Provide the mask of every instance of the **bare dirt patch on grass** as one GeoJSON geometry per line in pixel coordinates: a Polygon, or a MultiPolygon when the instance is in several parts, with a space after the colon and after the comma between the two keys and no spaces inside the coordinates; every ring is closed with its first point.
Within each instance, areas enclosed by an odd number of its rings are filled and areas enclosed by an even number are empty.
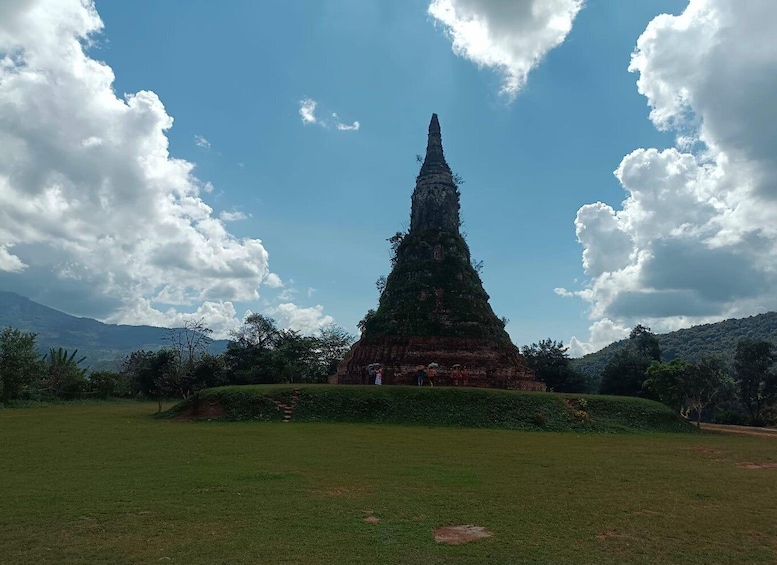
{"type": "Polygon", "coordinates": [[[622,539],[633,538],[628,534],[622,533],[612,530],[607,530],[596,535],[597,540],[602,541],[613,539],[622,539]]]}
{"type": "Polygon", "coordinates": [[[171,419],[177,421],[185,421],[210,420],[219,419],[224,416],[225,412],[224,408],[219,402],[210,400],[202,401],[198,404],[196,415],[193,411],[192,407],[190,407],[184,412],[171,419]]]}
{"type": "Polygon", "coordinates": [[[450,545],[458,545],[493,536],[491,532],[487,531],[484,527],[472,525],[462,525],[458,526],[447,526],[438,528],[434,530],[434,538],[437,543],[442,543],[450,545]]]}
{"type": "Polygon", "coordinates": [[[758,469],[777,469],[777,462],[761,463],[746,462],[737,463],[740,468],[753,470],[758,469]]]}

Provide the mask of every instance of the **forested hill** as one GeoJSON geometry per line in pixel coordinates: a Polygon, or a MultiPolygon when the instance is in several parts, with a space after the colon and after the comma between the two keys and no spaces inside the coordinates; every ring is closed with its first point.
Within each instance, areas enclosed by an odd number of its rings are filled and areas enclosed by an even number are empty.
{"type": "MultiPolygon", "coordinates": [[[[765,340],[777,344],[777,312],[767,313],[740,319],[731,319],[712,324],[701,325],[664,334],[656,334],[660,345],[663,362],[678,358],[693,362],[704,356],[717,355],[731,365],[737,342],[742,339],[765,340]]],[[[629,340],[625,339],[608,346],[597,352],[572,360],[572,366],[590,376],[597,378],[614,353],[625,346],[629,340]]]]}
{"type": "MultiPolygon", "coordinates": [[[[88,357],[83,365],[93,368],[114,368],[128,354],[138,349],[157,350],[164,346],[169,329],[150,326],[137,326],[106,324],[93,319],[72,316],[40,304],[15,293],[0,291],[0,329],[10,326],[17,329],[37,334],[37,343],[41,352],[46,352],[51,348],[61,347],[70,351],[78,349],[79,355],[88,357]]],[[[226,346],[226,341],[213,341],[212,352],[222,352],[226,346]]]]}

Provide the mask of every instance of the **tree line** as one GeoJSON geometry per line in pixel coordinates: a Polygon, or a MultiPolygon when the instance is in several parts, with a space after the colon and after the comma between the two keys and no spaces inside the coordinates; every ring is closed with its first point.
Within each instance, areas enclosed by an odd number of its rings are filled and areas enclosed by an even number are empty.
{"type": "Polygon", "coordinates": [[[698,425],[704,417],[725,423],[763,425],[774,422],[777,415],[777,351],[773,343],[765,340],[741,339],[736,343],[733,362],[729,364],[721,356],[707,355],[694,362],[675,359],[669,362],[662,362],[659,342],[649,328],[639,325],[631,331],[627,344],[610,358],[602,372],[598,392],[602,394],[640,396],[657,400],[679,411],[687,417],[693,416],[698,425]]]}
{"type": "Polygon", "coordinates": [[[120,371],[90,371],[84,366],[85,358],[61,348],[53,349],[41,357],[36,345],[36,334],[8,327],[0,332],[0,401],[96,398],[185,398],[205,388],[236,384],[309,383],[326,382],[356,338],[342,328],[333,324],[324,328],[314,337],[289,329],[279,329],[275,320],[260,314],[250,314],[238,330],[231,332],[226,351],[218,356],[208,352],[212,332],[201,319],[188,322],[183,327],[169,330],[164,348],[154,351],[138,350],[125,357],[120,371]]]}
{"type": "Polygon", "coordinates": [[[704,419],[722,423],[760,425],[774,423],[777,419],[777,351],[772,341],[742,338],[736,342],[732,362],[727,362],[725,356],[705,355],[694,362],[677,359],[663,363],[660,342],[648,327],[637,325],[631,332],[626,344],[610,357],[599,376],[592,376],[576,369],[563,344],[549,338],[522,348],[521,352],[538,379],[554,392],[582,392],[612,395],[644,397],[662,402],[698,424],[704,419]]]}

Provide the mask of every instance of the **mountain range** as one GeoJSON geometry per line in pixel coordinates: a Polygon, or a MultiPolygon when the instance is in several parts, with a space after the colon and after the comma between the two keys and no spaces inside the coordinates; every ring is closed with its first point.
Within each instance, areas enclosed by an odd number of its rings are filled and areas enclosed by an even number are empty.
{"type": "MultiPolygon", "coordinates": [[[[670,361],[677,358],[694,363],[705,356],[717,356],[731,366],[737,344],[741,339],[762,340],[777,344],[777,312],[766,313],[739,319],[730,319],[715,323],[695,326],[656,336],[660,346],[662,361],[670,361]]],[[[572,366],[592,378],[597,379],[611,357],[628,344],[628,338],[609,345],[597,352],[572,360],[572,366]]]]}
{"type": "MultiPolygon", "coordinates": [[[[93,370],[118,368],[126,355],[139,349],[150,350],[157,350],[165,346],[170,329],[161,327],[106,324],[93,319],[73,316],[40,304],[15,293],[0,291],[0,328],[11,327],[36,334],[38,346],[42,353],[48,352],[50,348],[63,348],[71,352],[77,349],[79,357],[86,356],[84,365],[93,370]]],[[[209,348],[212,353],[219,353],[224,351],[228,342],[224,340],[214,340],[209,348]]]]}

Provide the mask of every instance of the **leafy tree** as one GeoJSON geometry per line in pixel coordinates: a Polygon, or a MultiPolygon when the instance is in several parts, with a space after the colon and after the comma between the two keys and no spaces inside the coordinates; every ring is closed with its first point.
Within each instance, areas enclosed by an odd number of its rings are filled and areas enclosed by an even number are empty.
{"type": "Polygon", "coordinates": [[[573,369],[570,364],[570,359],[567,353],[568,349],[561,341],[557,342],[548,338],[537,343],[533,343],[529,346],[523,346],[521,351],[530,367],[535,371],[537,379],[546,384],[549,390],[557,392],[583,392],[587,389],[585,377],[573,369]]]}
{"type": "Polygon", "coordinates": [[[58,398],[75,398],[81,395],[88,387],[88,382],[86,378],[86,369],[79,366],[87,357],[76,358],[78,350],[74,350],[69,356],[67,351],[61,347],[57,349],[51,348],[49,352],[44,356],[42,361],[45,366],[45,376],[43,380],[43,389],[49,394],[58,398]]]}
{"type": "Polygon", "coordinates": [[[660,361],[661,357],[661,352],[658,340],[652,332],[650,328],[638,324],[630,333],[629,339],[631,347],[640,355],[648,359],[656,361],[660,361]]]}
{"type": "Polygon", "coordinates": [[[258,313],[253,313],[246,317],[242,327],[236,330],[230,332],[231,339],[240,346],[248,348],[267,349],[273,349],[279,333],[275,320],[258,313]]]}
{"type": "Polygon", "coordinates": [[[697,364],[691,365],[681,374],[680,386],[686,405],[697,413],[697,428],[700,428],[700,423],[703,410],[715,402],[728,387],[730,380],[726,367],[720,359],[713,357],[705,357],[697,364]]]}
{"type": "Polygon", "coordinates": [[[43,369],[39,354],[36,348],[36,335],[8,327],[0,333],[0,399],[5,403],[29,393],[38,386],[43,375],[43,369]]]}
{"type": "Polygon", "coordinates": [[[305,336],[294,330],[280,330],[273,355],[274,377],[276,381],[287,383],[316,381],[320,374],[316,371],[317,367],[317,358],[316,354],[317,342],[316,338],[305,336]]]}
{"type": "Polygon", "coordinates": [[[207,353],[200,357],[191,370],[189,375],[189,379],[192,392],[207,388],[211,388],[228,384],[228,378],[226,362],[224,355],[213,355],[207,353]]]}
{"type": "Polygon", "coordinates": [[[747,410],[754,425],[761,425],[763,421],[763,412],[765,407],[777,400],[777,374],[772,368],[777,358],[773,344],[766,341],[745,340],[738,341],[734,359],[735,378],[739,389],[740,399],[747,410]]]}
{"type": "Polygon", "coordinates": [[[627,346],[614,354],[610,359],[602,372],[599,390],[601,394],[636,396],[643,394],[643,384],[646,379],[646,372],[652,361],[660,361],[660,348],[657,340],[649,328],[639,325],[632,330],[627,346]]]}
{"type": "Polygon", "coordinates": [[[154,376],[151,370],[151,363],[155,355],[153,351],[138,350],[130,353],[124,360],[121,372],[129,383],[130,391],[133,395],[144,396],[150,396],[154,388],[154,376]]]}
{"type": "Polygon", "coordinates": [[[350,333],[342,327],[335,324],[330,324],[322,329],[318,342],[319,358],[326,376],[332,375],[336,373],[338,365],[348,352],[356,339],[354,335],[350,333]]]}
{"type": "Polygon", "coordinates": [[[158,411],[161,412],[162,404],[164,400],[179,395],[185,398],[189,396],[185,380],[185,374],[180,369],[176,352],[169,349],[162,349],[151,356],[146,369],[152,379],[153,386],[149,393],[152,396],[156,397],[158,404],[158,411]]]}
{"type": "Polygon", "coordinates": [[[230,333],[231,339],[227,347],[224,357],[229,382],[236,384],[266,384],[276,382],[275,372],[275,363],[273,352],[277,345],[280,333],[274,319],[260,314],[251,314],[245,320],[242,327],[230,333]]]}
{"type": "Polygon", "coordinates": [[[129,389],[127,379],[122,373],[111,371],[95,371],[90,374],[88,379],[90,391],[95,397],[100,398],[124,397],[129,395],[129,389]]]}
{"type": "Polygon", "coordinates": [[[645,391],[651,396],[659,401],[676,410],[680,410],[682,406],[683,396],[680,386],[684,374],[688,369],[689,365],[684,360],[676,359],[668,363],[662,363],[658,361],[652,361],[646,371],[647,377],[642,386],[645,391]]]}

